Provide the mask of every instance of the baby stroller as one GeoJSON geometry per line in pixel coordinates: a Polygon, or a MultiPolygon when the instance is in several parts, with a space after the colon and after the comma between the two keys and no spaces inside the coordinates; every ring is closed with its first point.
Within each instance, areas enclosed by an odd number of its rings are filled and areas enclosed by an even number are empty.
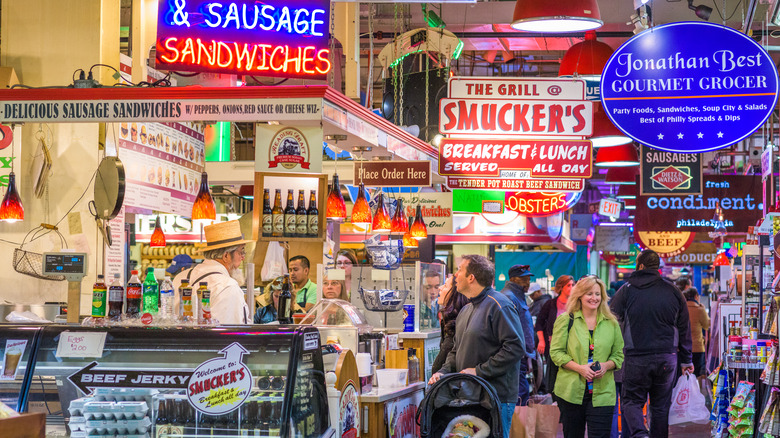
{"type": "Polygon", "coordinates": [[[481,434],[477,436],[487,436],[495,438],[503,438],[503,428],[500,411],[500,402],[494,388],[487,381],[480,377],[466,374],[453,373],[444,376],[437,382],[429,388],[417,412],[416,421],[420,429],[421,438],[441,438],[452,420],[463,415],[469,415],[481,419],[489,428],[489,435],[481,434]]]}

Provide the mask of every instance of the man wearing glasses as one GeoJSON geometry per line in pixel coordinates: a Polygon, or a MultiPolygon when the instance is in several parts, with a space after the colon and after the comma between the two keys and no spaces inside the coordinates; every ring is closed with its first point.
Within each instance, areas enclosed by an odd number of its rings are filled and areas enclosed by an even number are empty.
{"type": "MultiPolygon", "coordinates": [[[[246,324],[251,323],[249,310],[244,298],[244,294],[238,283],[233,277],[241,272],[239,268],[245,257],[245,244],[250,241],[243,238],[238,220],[234,220],[204,227],[206,246],[198,249],[203,255],[204,261],[192,268],[179,273],[174,280],[174,289],[177,296],[176,304],[180,301],[179,288],[183,279],[188,279],[191,287],[196,291],[200,282],[207,282],[211,294],[210,299],[212,318],[218,320],[220,324],[246,324]]],[[[197,316],[201,297],[196,300],[193,292],[193,313],[197,316]]]]}

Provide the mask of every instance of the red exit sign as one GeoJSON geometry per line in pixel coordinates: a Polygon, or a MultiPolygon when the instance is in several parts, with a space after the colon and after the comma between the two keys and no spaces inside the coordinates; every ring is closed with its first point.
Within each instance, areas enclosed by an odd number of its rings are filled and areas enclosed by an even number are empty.
{"type": "Polygon", "coordinates": [[[621,208],[621,202],[614,200],[605,198],[600,200],[599,207],[599,214],[605,216],[614,218],[618,218],[620,214],[621,208]]]}

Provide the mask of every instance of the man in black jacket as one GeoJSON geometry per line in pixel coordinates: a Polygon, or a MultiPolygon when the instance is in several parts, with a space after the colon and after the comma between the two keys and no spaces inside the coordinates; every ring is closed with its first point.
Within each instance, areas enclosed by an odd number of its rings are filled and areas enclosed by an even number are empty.
{"type": "Polygon", "coordinates": [[[520,367],[519,384],[517,405],[526,405],[530,396],[530,388],[526,376],[529,368],[528,363],[529,358],[535,358],[536,351],[535,346],[533,320],[525,300],[525,296],[530,286],[530,277],[534,275],[530,271],[530,265],[514,265],[509,269],[508,274],[509,280],[502,291],[510,300],[518,311],[522,327],[522,332],[524,340],[526,356],[521,361],[520,367]]]}
{"type": "Polygon", "coordinates": [[[682,295],[673,283],[659,275],[660,260],[658,254],[651,250],[645,250],[637,258],[637,269],[615,295],[610,306],[612,311],[618,318],[621,324],[625,345],[625,355],[622,394],[622,414],[631,438],[640,437],[667,438],[668,434],[668,419],[678,359],[684,373],[693,372],[692,355],[692,344],[687,307],[682,295]],[[649,395],[650,401],[650,430],[645,429],[642,409],[649,395]]]}
{"type": "Polygon", "coordinates": [[[511,421],[517,399],[520,360],[525,356],[522,329],[517,310],[508,298],[491,287],[495,271],[493,266],[485,257],[476,255],[465,255],[455,276],[457,290],[471,300],[461,311],[456,320],[456,331],[454,345],[440,371],[434,374],[428,382],[432,384],[439,380],[443,374],[457,371],[482,377],[494,387],[501,403],[501,413],[505,437],[509,436],[511,421]]]}

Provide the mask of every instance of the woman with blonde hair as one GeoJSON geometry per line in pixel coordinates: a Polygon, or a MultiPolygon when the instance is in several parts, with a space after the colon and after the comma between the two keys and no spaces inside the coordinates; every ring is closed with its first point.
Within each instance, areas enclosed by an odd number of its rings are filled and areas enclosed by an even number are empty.
{"type": "Polygon", "coordinates": [[[607,305],[606,285],[598,277],[591,275],[579,280],[574,287],[568,300],[565,313],[559,316],[555,321],[550,350],[552,360],[559,368],[554,388],[559,405],[565,438],[583,438],[587,427],[588,438],[610,437],[616,397],[614,371],[622,365],[624,343],[619,324],[607,305]]]}

